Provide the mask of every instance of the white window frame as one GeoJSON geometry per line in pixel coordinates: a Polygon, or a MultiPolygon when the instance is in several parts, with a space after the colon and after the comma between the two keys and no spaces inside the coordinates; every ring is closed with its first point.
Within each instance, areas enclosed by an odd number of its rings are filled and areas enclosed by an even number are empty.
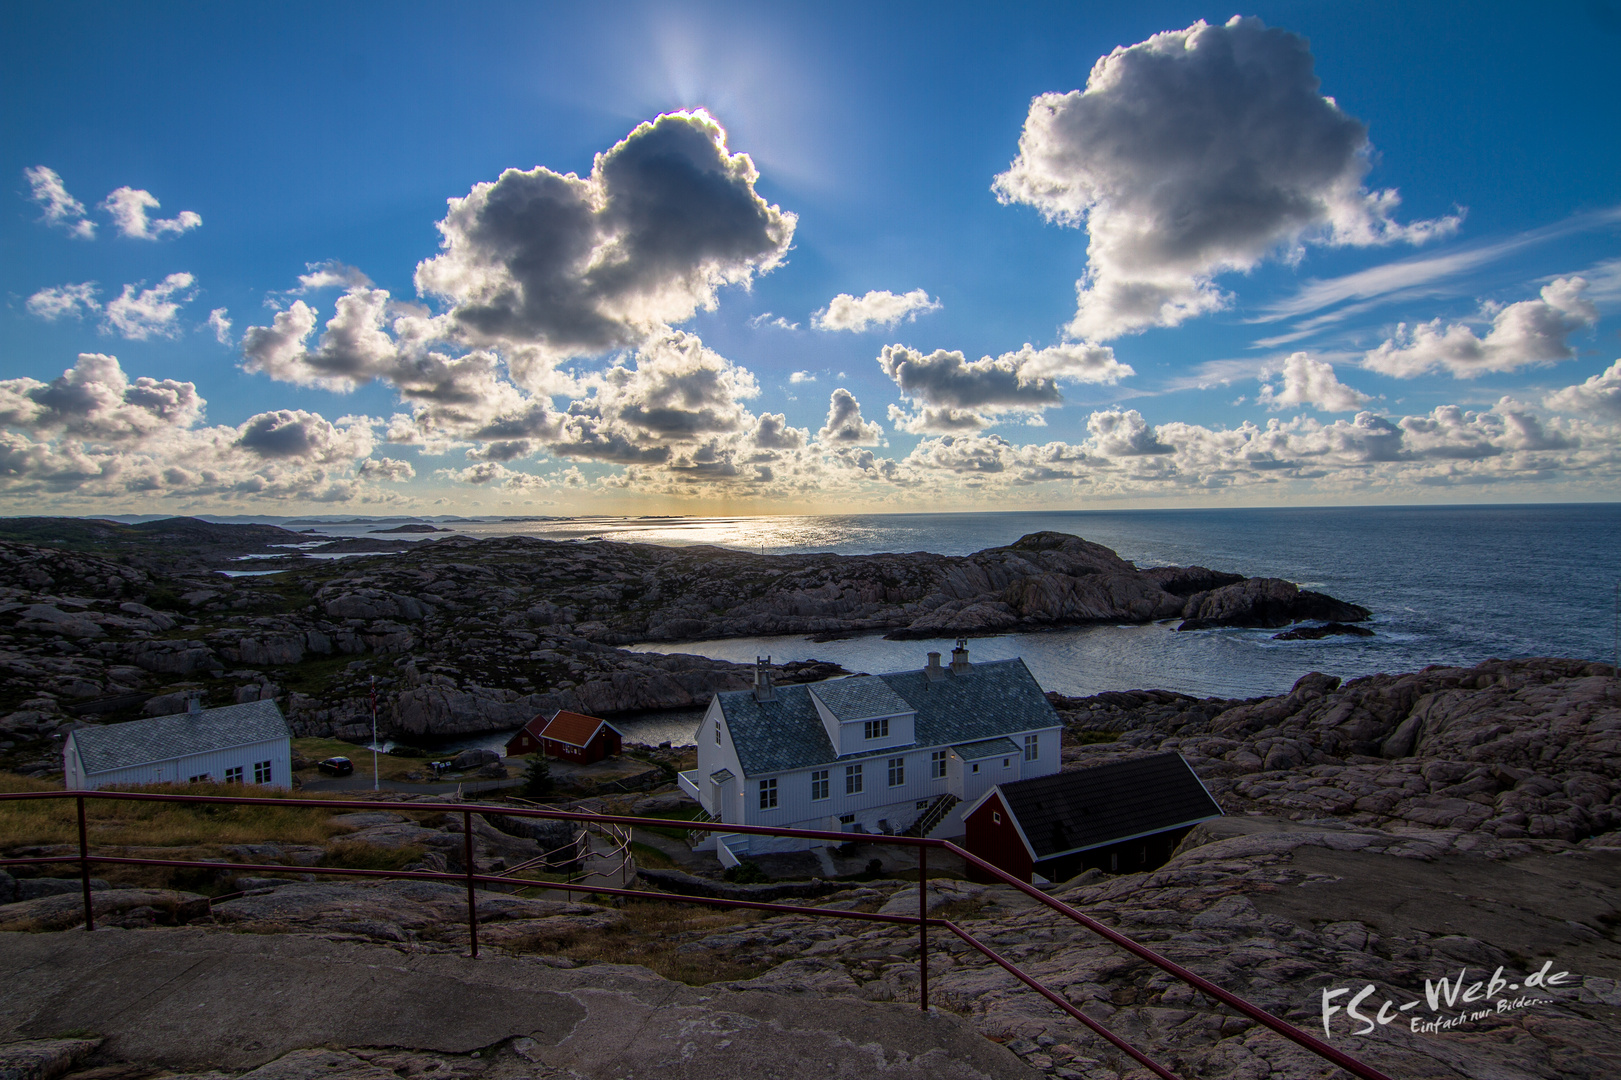
{"type": "Polygon", "coordinates": [[[268,784],[272,782],[273,759],[254,763],[255,785],[268,784]]]}
{"type": "Polygon", "coordinates": [[[947,777],[947,751],[942,750],[931,752],[930,769],[931,779],[943,779],[947,777]]]}
{"type": "Polygon", "coordinates": [[[889,718],[885,717],[880,719],[864,721],[864,740],[880,739],[889,737],[889,718]]]}
{"type": "Polygon", "coordinates": [[[1033,761],[1039,759],[1039,735],[1035,733],[1024,735],[1024,761],[1033,761]]]}
{"type": "Polygon", "coordinates": [[[244,783],[245,766],[237,766],[235,767],[228,767],[225,771],[225,783],[244,783]]]}
{"type": "Polygon", "coordinates": [[[778,781],[776,777],[759,780],[759,807],[762,811],[778,808],[778,781]]]}
{"type": "Polygon", "coordinates": [[[905,783],[905,757],[889,758],[887,762],[888,776],[888,787],[903,787],[905,783]]]}
{"type": "Polygon", "coordinates": [[[862,794],[864,789],[863,764],[857,764],[845,766],[845,792],[847,797],[862,794]]]}
{"type": "Polygon", "coordinates": [[[811,801],[824,801],[830,799],[830,770],[824,769],[813,771],[811,778],[811,801]]]}

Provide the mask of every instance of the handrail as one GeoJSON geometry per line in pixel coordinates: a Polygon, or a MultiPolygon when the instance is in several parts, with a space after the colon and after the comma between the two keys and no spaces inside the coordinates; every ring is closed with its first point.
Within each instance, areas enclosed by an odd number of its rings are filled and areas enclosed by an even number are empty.
{"type": "MultiPolygon", "coordinates": [[[[932,848],[950,852],[1092,932],[1363,1080],[1392,1080],[1387,1075],[1342,1052],[1021,880],[950,841],[898,835],[869,838],[874,842],[916,847],[919,855],[918,916],[901,916],[602,886],[547,882],[475,872],[471,818],[474,813],[557,819],[645,828],[668,827],[668,819],[459,802],[311,799],[180,794],[102,790],[0,793],[0,802],[74,798],[77,802],[80,854],[0,860],[0,866],[78,863],[81,869],[86,929],[94,929],[89,864],[102,863],[286,873],[288,866],[90,855],[84,805],[88,798],[199,804],[298,807],[329,810],[388,809],[414,813],[442,812],[463,815],[464,872],[366,870],[331,867],[298,867],[300,873],[445,881],[466,884],[471,955],[478,956],[475,886],[479,884],[512,885],[640,899],[659,897],[686,903],[917,926],[919,932],[920,1008],[928,1009],[927,932],[930,926],[943,927],[1164,1080],[1178,1078],[952,922],[927,915],[927,851],[932,848]]],[[[691,830],[850,842],[851,833],[697,821],[683,823],[691,830]]]]}

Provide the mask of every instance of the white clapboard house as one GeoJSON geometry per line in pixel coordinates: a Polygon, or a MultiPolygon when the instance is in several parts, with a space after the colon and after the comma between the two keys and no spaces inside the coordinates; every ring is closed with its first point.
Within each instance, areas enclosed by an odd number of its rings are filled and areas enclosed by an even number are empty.
{"type": "MultiPolygon", "coordinates": [[[[950,666],[941,666],[939,653],[928,653],[929,665],[919,670],[845,678],[812,685],[773,686],[767,664],[757,664],[754,689],[716,694],[698,733],[698,768],[679,775],[681,789],[698,800],[711,819],[725,822],[854,833],[953,836],[963,833],[961,810],[997,784],[1059,772],[1061,722],[1022,659],[970,664],[965,642],[958,641],[950,666]]],[[[731,867],[753,852],[804,850],[820,842],[714,832],[700,847],[713,847],[722,863],[731,867]]]]}
{"type": "Polygon", "coordinates": [[[291,784],[290,730],[275,701],[265,700],[202,710],[194,699],[188,712],[114,724],[77,728],[68,735],[63,751],[65,788],[87,790],[119,785],[213,781],[286,788],[291,784]]]}

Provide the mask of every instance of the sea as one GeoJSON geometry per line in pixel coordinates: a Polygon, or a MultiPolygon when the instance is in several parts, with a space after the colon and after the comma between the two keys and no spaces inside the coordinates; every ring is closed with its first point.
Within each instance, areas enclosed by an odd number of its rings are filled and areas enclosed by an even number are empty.
{"type": "MultiPolygon", "coordinates": [[[[1007,544],[1035,531],[1064,531],[1104,545],[1142,567],[1195,564],[1245,575],[1283,578],[1372,610],[1372,638],[1336,636],[1315,641],[1275,641],[1273,629],[1175,630],[1175,621],[1144,625],[1100,625],[994,635],[969,641],[971,660],[1023,658],[1042,686],[1071,696],[1148,687],[1204,696],[1243,698],[1282,693],[1309,671],[1349,678],[1502,658],[1561,656],[1615,662],[1621,652],[1621,502],[1604,504],[1053,511],[822,516],[442,520],[440,526],[473,536],[522,534],[580,541],[609,540],[676,545],[708,544],[769,554],[927,552],[959,555],[1007,544]]],[[[822,659],[861,673],[922,667],[927,650],[949,651],[951,642],[887,641],[875,634],[819,643],[797,635],[634,645],[639,651],[679,652],[741,662],[769,655],[775,662],[822,659]]],[[[637,741],[689,743],[698,714],[630,720],[637,741]]],[[[320,522],[322,533],[364,536],[375,524],[320,522]]]]}

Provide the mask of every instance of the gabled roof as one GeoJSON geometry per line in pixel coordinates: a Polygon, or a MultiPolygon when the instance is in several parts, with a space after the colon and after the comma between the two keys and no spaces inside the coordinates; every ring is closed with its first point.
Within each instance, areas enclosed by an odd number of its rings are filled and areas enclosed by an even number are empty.
{"type": "MultiPolygon", "coordinates": [[[[880,681],[906,705],[905,711],[915,711],[914,745],[917,749],[968,744],[1020,732],[1062,727],[1061,721],[1021,659],[974,664],[968,670],[930,681],[922,669],[861,678],[880,681]]],[[[817,684],[776,686],[774,700],[760,702],[750,690],[717,693],[729,736],[745,775],[755,776],[833,762],[894,755],[901,746],[840,756],[830,741],[810,696],[813,690],[819,697],[847,679],[817,684]]]]}
{"type": "Polygon", "coordinates": [[[148,764],[249,744],[291,738],[284,716],[272,699],[186,713],[75,729],[70,735],[86,774],[93,774],[148,764]]]}
{"type": "Polygon", "coordinates": [[[551,739],[573,746],[585,747],[596,734],[601,727],[606,726],[623,736],[614,726],[602,719],[560,709],[539,733],[540,737],[551,739]]]}
{"type": "Polygon", "coordinates": [[[811,687],[810,691],[834,717],[843,722],[879,717],[895,716],[913,711],[911,705],[891,689],[880,676],[866,675],[824,682],[811,687]]]}
{"type": "Polygon", "coordinates": [[[1012,813],[1036,861],[1140,837],[1222,816],[1222,810],[1180,754],[1172,752],[1127,759],[1094,767],[1000,784],[963,815],[972,815],[994,793],[999,793],[1004,806],[1012,813]]]}

